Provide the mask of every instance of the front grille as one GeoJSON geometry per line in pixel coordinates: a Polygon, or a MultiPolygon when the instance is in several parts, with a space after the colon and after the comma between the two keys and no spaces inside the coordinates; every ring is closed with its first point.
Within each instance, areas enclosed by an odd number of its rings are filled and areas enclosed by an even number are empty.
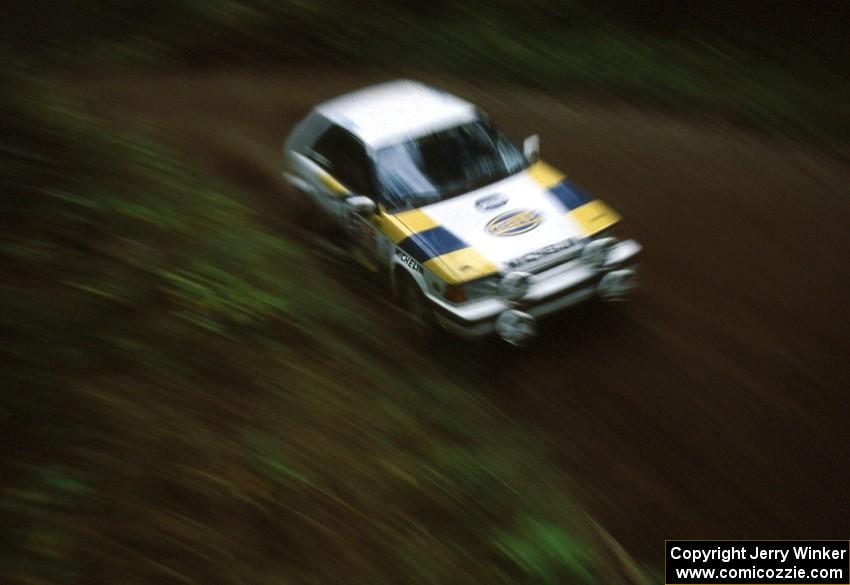
{"type": "Polygon", "coordinates": [[[533,264],[527,271],[533,274],[539,274],[559,265],[564,264],[579,257],[581,252],[581,246],[576,246],[574,249],[565,254],[550,258],[547,258],[543,261],[533,264]]]}
{"type": "Polygon", "coordinates": [[[576,238],[548,246],[519,257],[507,263],[506,270],[527,272],[533,274],[538,274],[579,257],[583,248],[583,242],[576,238]]]}

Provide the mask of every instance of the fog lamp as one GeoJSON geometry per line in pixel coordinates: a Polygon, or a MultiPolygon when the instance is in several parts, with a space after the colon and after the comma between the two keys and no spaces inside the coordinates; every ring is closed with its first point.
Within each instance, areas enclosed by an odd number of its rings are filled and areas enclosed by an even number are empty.
{"type": "Polygon", "coordinates": [[[500,291],[503,296],[509,300],[515,301],[524,297],[531,285],[531,274],[524,272],[510,272],[504,276],[500,284],[500,291]]]}
{"type": "Polygon", "coordinates": [[[598,269],[603,266],[611,249],[617,242],[616,238],[607,237],[597,239],[590,242],[586,245],[582,252],[582,259],[591,266],[598,269]]]}

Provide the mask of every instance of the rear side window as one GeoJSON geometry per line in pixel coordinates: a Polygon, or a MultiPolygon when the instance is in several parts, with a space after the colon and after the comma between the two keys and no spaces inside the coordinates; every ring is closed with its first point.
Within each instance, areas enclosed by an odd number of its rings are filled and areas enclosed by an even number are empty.
{"type": "Polygon", "coordinates": [[[355,193],[372,197],[376,195],[372,170],[372,164],[362,144],[352,135],[341,127],[333,125],[323,134],[316,141],[307,153],[308,156],[334,176],[338,180],[355,193]]]}
{"type": "Polygon", "coordinates": [[[313,111],[294,127],[285,145],[285,150],[299,152],[303,152],[305,148],[314,143],[319,136],[326,132],[331,123],[317,112],[313,111]]]}

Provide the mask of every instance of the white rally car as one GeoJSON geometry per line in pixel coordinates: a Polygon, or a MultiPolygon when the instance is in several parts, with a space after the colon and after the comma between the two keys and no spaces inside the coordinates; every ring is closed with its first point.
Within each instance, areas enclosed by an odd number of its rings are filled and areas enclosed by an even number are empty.
{"type": "Polygon", "coordinates": [[[604,203],[586,194],[560,172],[538,159],[538,137],[529,137],[521,150],[473,104],[442,91],[413,81],[394,81],[350,93],[316,106],[294,129],[285,142],[285,180],[293,190],[302,213],[306,209],[337,226],[352,257],[371,270],[386,272],[394,296],[418,325],[431,322],[461,336],[475,338],[496,334],[515,346],[526,342],[536,333],[536,320],[592,297],[621,301],[636,287],[636,260],[642,247],[634,240],[613,238],[612,229],[621,217],[604,203]]]}

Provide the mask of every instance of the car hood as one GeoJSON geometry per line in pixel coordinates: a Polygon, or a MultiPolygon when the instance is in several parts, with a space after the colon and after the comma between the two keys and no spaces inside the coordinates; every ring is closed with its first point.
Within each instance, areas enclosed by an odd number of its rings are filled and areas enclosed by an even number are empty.
{"type": "Polygon", "coordinates": [[[461,282],[508,269],[517,264],[517,259],[555,244],[582,240],[619,221],[619,216],[602,202],[589,196],[551,167],[541,161],[522,172],[488,186],[454,198],[420,208],[406,223],[413,233],[408,240],[413,255],[450,282],[461,282]]]}

